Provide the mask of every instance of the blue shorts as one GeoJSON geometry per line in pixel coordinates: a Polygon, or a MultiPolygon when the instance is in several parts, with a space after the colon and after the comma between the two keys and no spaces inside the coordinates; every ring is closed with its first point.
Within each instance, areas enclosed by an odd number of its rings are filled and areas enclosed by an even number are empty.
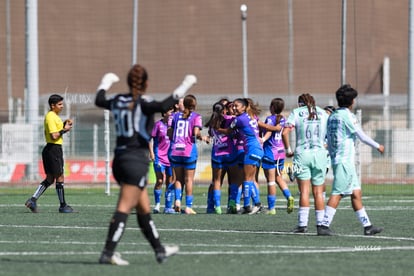
{"type": "Polygon", "coordinates": [[[171,156],[170,160],[171,166],[172,168],[183,167],[186,169],[187,169],[191,170],[196,168],[197,158],[197,156],[183,157],[185,156],[171,156]]]}
{"type": "Polygon", "coordinates": [[[245,150],[241,149],[237,151],[236,154],[237,155],[236,160],[237,160],[236,162],[239,166],[241,168],[243,167],[244,161],[244,151],[245,150]]]}
{"type": "Polygon", "coordinates": [[[213,169],[221,169],[230,167],[234,166],[238,164],[238,157],[236,152],[233,153],[224,155],[217,156],[213,156],[212,154],[211,160],[211,164],[213,169]]]}
{"type": "Polygon", "coordinates": [[[252,149],[247,152],[245,152],[244,157],[243,164],[246,165],[253,165],[259,167],[260,167],[261,160],[263,156],[263,150],[260,148],[256,148],[252,149]]]}
{"type": "Polygon", "coordinates": [[[266,170],[275,169],[276,167],[279,171],[283,171],[284,169],[284,163],[285,159],[276,159],[278,160],[271,159],[265,156],[262,160],[262,168],[266,170]]]}
{"type": "Polygon", "coordinates": [[[168,176],[172,176],[172,169],[171,165],[169,166],[164,165],[160,163],[155,163],[153,164],[154,172],[159,172],[164,174],[164,173],[168,176]]]}

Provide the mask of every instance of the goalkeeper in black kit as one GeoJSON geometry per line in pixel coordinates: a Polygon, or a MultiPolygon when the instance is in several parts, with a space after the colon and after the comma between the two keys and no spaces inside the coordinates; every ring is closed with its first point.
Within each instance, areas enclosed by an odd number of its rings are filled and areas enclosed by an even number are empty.
{"type": "Polygon", "coordinates": [[[128,261],[122,259],[119,253],[114,251],[124,232],[128,216],[132,208],[136,210],[138,224],[142,232],[153,248],[157,261],[161,263],[179,251],[179,247],[162,245],[156,227],[150,216],[151,210],[147,187],[147,176],[149,165],[149,150],[148,143],[150,139],[150,133],[154,124],[154,113],[165,112],[179,100],[196,82],[196,77],[192,75],[187,75],[181,85],[175,89],[172,95],[160,102],[152,100],[145,94],[147,87],[148,74],[144,67],[137,64],[130,69],[127,78],[129,93],[119,94],[107,99],[105,95],[114,82],[118,82],[119,78],[114,73],[108,73],[104,75],[98,88],[95,103],[99,107],[110,110],[113,115],[117,137],[112,168],[113,175],[120,186],[119,199],[114,213],[111,219],[105,245],[99,260],[101,264],[128,265],[128,261]]]}

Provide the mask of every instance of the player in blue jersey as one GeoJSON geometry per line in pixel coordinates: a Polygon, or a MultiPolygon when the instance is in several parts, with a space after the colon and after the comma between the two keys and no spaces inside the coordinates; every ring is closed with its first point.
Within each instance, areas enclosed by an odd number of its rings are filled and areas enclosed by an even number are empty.
{"type": "MultiPolygon", "coordinates": [[[[291,112],[287,120],[286,126],[284,130],[284,135],[288,135],[289,131],[295,130],[296,144],[293,161],[294,165],[294,171],[297,181],[300,195],[297,227],[292,231],[295,233],[306,233],[308,229],[308,225],[310,206],[309,194],[311,189],[313,194],[315,210],[316,226],[321,225],[324,213],[324,202],[323,193],[325,189],[326,161],[326,157],[325,140],[328,114],[321,108],[317,106],[313,97],[309,94],[303,94],[298,97],[298,107],[291,112]]],[[[285,145],[288,147],[288,157],[293,155],[289,145],[285,145]]]]}
{"type": "Polygon", "coordinates": [[[105,74],[97,90],[95,101],[96,106],[112,111],[114,118],[116,136],[117,136],[112,169],[114,177],[120,186],[120,191],[116,209],[111,219],[105,245],[98,263],[118,265],[129,265],[128,261],[122,259],[115,249],[125,230],[127,219],[132,209],[135,209],[138,225],[145,237],[151,245],[155,253],[156,260],[161,263],[168,257],[177,253],[179,249],[178,246],[166,246],[162,245],[155,225],[151,218],[151,210],[150,201],[147,190],[147,178],[149,163],[149,145],[150,135],[154,122],[154,113],[166,112],[196,82],[196,78],[192,75],[186,76],[182,84],[175,90],[171,96],[160,102],[151,99],[145,95],[148,83],[148,75],[145,68],[137,64],[130,69],[127,78],[129,93],[119,94],[107,99],[106,94],[112,84],[120,80],[114,73],[105,74]]]}
{"type": "Polygon", "coordinates": [[[254,214],[260,210],[261,206],[260,202],[255,204],[252,209],[250,205],[250,199],[255,188],[255,180],[257,168],[260,166],[260,162],[263,156],[263,151],[259,137],[259,128],[257,119],[247,112],[249,104],[248,100],[244,98],[239,98],[233,101],[236,116],[228,129],[220,130],[228,134],[236,130],[243,142],[244,152],[243,164],[244,178],[243,184],[244,200],[243,213],[254,214]]]}
{"type": "Polygon", "coordinates": [[[358,219],[363,226],[365,235],[374,235],[381,232],[383,228],[373,226],[363,205],[362,200],[362,195],[361,184],[358,179],[355,166],[355,140],[358,138],[364,143],[376,149],[382,154],[384,151],[384,146],[376,142],[364,133],[356,117],[351,111],[355,103],[358,92],[348,84],[341,86],[336,92],[336,98],[338,103],[338,107],[330,116],[328,120],[327,138],[328,146],[334,177],[331,194],[326,207],[323,222],[318,228],[318,235],[334,235],[333,231],[329,228],[341,199],[346,196],[350,196],[352,207],[358,219]]]}
{"type": "Polygon", "coordinates": [[[268,214],[272,215],[276,214],[275,204],[276,206],[276,184],[278,185],[287,201],[287,212],[290,213],[294,210],[294,199],[290,192],[288,186],[284,180],[282,174],[284,170],[285,152],[285,147],[282,135],[286,120],[284,116],[280,113],[284,110],[284,100],[280,98],[276,98],[271,101],[269,109],[272,114],[265,119],[265,124],[275,126],[280,125],[282,128],[278,131],[266,131],[262,138],[264,154],[262,161],[262,166],[267,182],[268,194],[267,198],[268,202],[268,214]]]}

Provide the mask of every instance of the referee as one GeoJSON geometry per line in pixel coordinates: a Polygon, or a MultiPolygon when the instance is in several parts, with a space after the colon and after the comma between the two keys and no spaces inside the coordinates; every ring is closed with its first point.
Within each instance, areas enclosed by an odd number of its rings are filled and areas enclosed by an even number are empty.
{"type": "Polygon", "coordinates": [[[59,114],[63,109],[63,97],[54,93],[49,98],[48,102],[50,109],[46,115],[44,121],[44,134],[46,142],[47,143],[42,152],[43,167],[47,177],[41,182],[31,198],[26,201],[25,206],[31,210],[34,214],[38,212],[37,205],[37,200],[49,186],[56,182],[56,191],[60,202],[59,213],[71,213],[75,211],[65,202],[64,187],[64,163],[62,147],[63,141],[63,135],[72,129],[72,120],[68,119],[63,122],[59,116],[59,114]]]}

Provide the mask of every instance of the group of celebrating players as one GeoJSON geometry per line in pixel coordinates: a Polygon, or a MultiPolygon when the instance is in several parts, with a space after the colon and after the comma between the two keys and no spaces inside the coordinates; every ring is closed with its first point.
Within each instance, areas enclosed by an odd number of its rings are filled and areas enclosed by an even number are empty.
{"type": "Polygon", "coordinates": [[[164,213],[169,214],[183,213],[188,214],[196,214],[192,207],[193,199],[192,188],[197,159],[197,139],[211,144],[211,154],[212,182],[208,188],[207,205],[206,213],[222,214],[221,201],[221,188],[226,174],[228,183],[227,213],[234,214],[256,214],[264,209],[261,202],[257,178],[261,166],[267,181],[267,199],[268,207],[266,214],[276,215],[276,184],[278,185],[287,201],[287,212],[291,213],[294,208],[294,201],[287,184],[283,178],[284,164],[286,156],[285,146],[288,135],[283,135],[286,119],[282,114],[285,104],[283,99],[277,97],[271,101],[269,108],[270,114],[263,123],[259,120],[260,108],[251,99],[239,98],[232,101],[224,98],[213,104],[212,113],[208,122],[202,125],[201,115],[195,111],[197,103],[194,95],[187,95],[175,106],[163,114],[163,118],[156,122],[151,134],[150,157],[153,162],[156,179],[154,190],[155,207],[152,212],[159,213],[160,209],[163,183],[165,183],[165,204],[164,213]],[[182,187],[185,186],[185,208],[181,209],[182,187]],[[200,130],[204,127],[208,128],[208,135],[203,137],[200,130]]]}

